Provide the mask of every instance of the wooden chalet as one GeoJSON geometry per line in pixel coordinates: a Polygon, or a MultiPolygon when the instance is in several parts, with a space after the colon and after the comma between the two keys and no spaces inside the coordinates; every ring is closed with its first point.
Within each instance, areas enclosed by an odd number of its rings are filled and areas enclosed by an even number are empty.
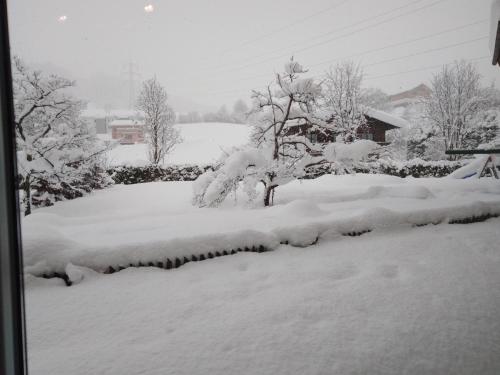
{"type": "MultiPolygon", "coordinates": [[[[387,145],[386,134],[387,131],[404,127],[408,127],[409,125],[406,121],[382,111],[371,109],[365,110],[366,126],[358,129],[357,134],[358,139],[365,139],[374,141],[381,145],[387,145]]],[[[286,135],[304,135],[310,142],[323,144],[335,142],[336,138],[338,134],[331,130],[315,128],[309,124],[301,123],[296,123],[298,124],[289,125],[286,135]]]]}

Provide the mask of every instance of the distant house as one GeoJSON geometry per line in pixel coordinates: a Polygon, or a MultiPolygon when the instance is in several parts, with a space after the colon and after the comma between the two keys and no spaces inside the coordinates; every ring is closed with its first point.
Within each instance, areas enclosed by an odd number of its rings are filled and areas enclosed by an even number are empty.
{"type": "Polygon", "coordinates": [[[490,42],[490,46],[492,51],[493,57],[492,65],[500,65],[500,0],[493,0],[492,4],[491,13],[491,21],[490,42]]]}
{"type": "Polygon", "coordinates": [[[118,120],[131,119],[140,122],[144,120],[144,116],[142,112],[134,110],[124,109],[117,109],[107,110],[95,107],[94,105],[88,105],[88,107],[82,111],[81,116],[86,122],[95,127],[97,134],[106,134],[111,132],[111,124],[114,120],[118,120]]]}
{"type": "Polygon", "coordinates": [[[127,118],[117,119],[110,122],[109,126],[111,130],[112,139],[117,140],[122,144],[127,144],[144,143],[144,122],[138,120],[127,118]]]}
{"type": "Polygon", "coordinates": [[[421,84],[411,89],[389,96],[389,101],[392,106],[406,105],[413,102],[426,98],[431,97],[432,91],[426,84],[421,84]]]}
{"type": "MultiPolygon", "coordinates": [[[[357,129],[357,138],[371,140],[381,145],[387,145],[386,134],[387,131],[403,127],[405,128],[409,127],[407,121],[389,114],[385,112],[369,108],[365,110],[366,125],[357,129]]],[[[311,143],[322,143],[322,144],[335,142],[338,134],[331,130],[325,129],[316,129],[309,124],[303,123],[296,123],[298,124],[289,125],[286,135],[304,135],[311,143]]]]}

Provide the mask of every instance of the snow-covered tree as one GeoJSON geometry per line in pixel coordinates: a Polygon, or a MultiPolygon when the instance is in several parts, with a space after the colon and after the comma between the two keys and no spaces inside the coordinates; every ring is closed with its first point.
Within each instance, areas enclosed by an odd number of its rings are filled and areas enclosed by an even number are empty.
{"type": "Polygon", "coordinates": [[[389,105],[389,96],[379,88],[368,88],[361,91],[360,102],[363,106],[369,107],[381,110],[386,110],[389,105]]]}
{"type": "Polygon", "coordinates": [[[143,82],[142,88],[137,101],[137,109],[143,111],[145,116],[145,123],[147,135],[147,140],[149,148],[149,159],[152,164],[156,165],[160,163],[169,152],[171,152],[175,145],[181,141],[179,131],[174,128],[175,114],[171,108],[167,103],[167,94],[164,88],[160,84],[155,77],[143,82]]]}
{"type": "Polygon", "coordinates": [[[13,61],[13,82],[16,136],[18,151],[18,161],[20,177],[19,186],[24,191],[23,200],[25,215],[31,214],[33,199],[36,199],[37,205],[50,205],[54,200],[77,196],[81,196],[82,192],[104,186],[109,181],[102,172],[103,154],[108,148],[96,138],[95,129],[79,117],[83,103],[74,99],[68,93],[68,89],[74,86],[74,82],[54,75],[46,76],[41,72],[29,69],[17,56],[13,61]]]}
{"type": "MultiPolygon", "coordinates": [[[[321,131],[333,126],[326,122],[324,112],[318,110],[317,101],[321,94],[321,86],[312,79],[302,77],[307,71],[297,62],[292,59],[285,66],[284,72],[276,75],[275,83],[260,91],[254,91],[252,95],[253,105],[251,118],[253,127],[252,144],[246,147],[235,150],[224,157],[220,164],[214,171],[210,171],[200,177],[194,185],[193,204],[200,206],[218,206],[227,196],[241,185],[251,201],[257,196],[256,188],[260,183],[263,187],[262,197],[264,206],[272,205],[274,194],[276,188],[293,180],[304,176],[306,168],[335,161],[344,162],[349,158],[343,144],[335,144],[325,147],[310,142],[306,135],[296,130],[305,127],[310,130],[321,131]]],[[[375,142],[367,141],[367,147],[362,147],[363,151],[377,146],[375,142]]],[[[361,144],[356,144],[357,148],[353,155],[363,153],[358,149],[361,144]]]]}
{"type": "Polygon", "coordinates": [[[488,90],[481,89],[480,82],[480,75],[473,64],[464,61],[460,61],[452,65],[445,65],[440,72],[435,75],[432,80],[432,92],[429,98],[425,100],[425,104],[426,115],[431,122],[438,129],[446,150],[457,149],[463,147],[469,130],[472,125],[472,120],[485,106],[488,102],[488,90]]]}
{"type": "Polygon", "coordinates": [[[464,147],[468,149],[474,149],[481,147],[498,143],[500,135],[500,109],[498,108],[485,110],[480,112],[471,120],[472,126],[467,129],[464,139],[464,147]]]}
{"type": "Polygon", "coordinates": [[[357,133],[357,129],[366,125],[366,120],[363,113],[361,85],[362,81],[362,72],[359,66],[350,61],[338,63],[327,72],[323,81],[323,88],[322,99],[325,110],[331,113],[331,120],[335,127],[336,132],[344,142],[351,142],[356,139],[357,133]]]}
{"type": "Polygon", "coordinates": [[[438,128],[432,124],[422,119],[418,126],[413,127],[410,129],[407,141],[407,159],[414,159],[416,158],[428,161],[435,160],[441,160],[445,158],[445,156],[442,137],[438,128]]]}
{"type": "Polygon", "coordinates": [[[293,179],[302,173],[305,165],[312,158],[308,152],[317,147],[312,144],[302,135],[290,132],[290,126],[295,125],[306,124],[313,127],[324,124],[323,120],[315,115],[315,103],[321,92],[321,87],[310,78],[301,78],[306,71],[298,62],[291,60],[286,64],[284,73],[277,74],[274,84],[268,86],[266,90],[252,92],[253,105],[252,114],[253,123],[252,146],[229,155],[218,170],[201,179],[206,183],[195,191],[195,204],[212,206],[217,205],[234,187],[238,180],[243,180],[249,191],[254,191],[257,183],[262,183],[264,187],[263,202],[265,206],[271,205],[273,193],[276,187],[293,179]],[[208,194],[213,191],[217,193],[208,194]]]}

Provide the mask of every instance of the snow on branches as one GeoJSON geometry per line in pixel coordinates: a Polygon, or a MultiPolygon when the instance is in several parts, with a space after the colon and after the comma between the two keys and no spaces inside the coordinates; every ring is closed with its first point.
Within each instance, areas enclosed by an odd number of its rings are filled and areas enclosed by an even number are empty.
{"type": "Polygon", "coordinates": [[[361,88],[362,74],[360,67],[351,62],[341,62],[327,72],[323,83],[324,89],[322,95],[322,105],[331,115],[331,122],[335,124],[336,132],[344,142],[353,142],[357,137],[357,129],[366,126],[366,120],[361,103],[363,99],[361,88]]]}
{"type": "Polygon", "coordinates": [[[149,148],[149,159],[152,164],[158,165],[164,158],[181,140],[179,131],[174,128],[175,114],[171,107],[167,103],[167,94],[165,90],[154,77],[144,82],[137,103],[137,109],[143,111],[145,115],[145,123],[147,131],[147,140],[149,148]]]}
{"type": "Polygon", "coordinates": [[[481,88],[480,83],[480,75],[474,65],[461,60],[452,65],[445,65],[441,71],[433,77],[432,84],[432,94],[425,102],[425,108],[426,116],[437,129],[444,143],[445,150],[463,148],[465,144],[469,130],[473,123],[473,118],[487,105],[488,101],[489,91],[481,88]]]}
{"type": "Polygon", "coordinates": [[[272,206],[275,188],[290,181],[304,176],[306,168],[321,164],[333,162],[328,157],[334,158],[336,162],[341,162],[334,147],[330,153],[323,153],[324,145],[312,142],[307,136],[307,130],[319,131],[332,130],[335,125],[327,121],[330,115],[321,109],[318,102],[322,95],[322,86],[311,78],[302,78],[307,71],[297,62],[292,59],[284,66],[284,72],[276,75],[275,82],[264,90],[252,92],[253,108],[250,117],[253,127],[250,146],[234,151],[227,156],[214,171],[210,171],[201,176],[194,185],[193,205],[216,207],[226,198],[229,193],[236,190],[241,182],[250,201],[257,197],[256,188],[260,182],[263,186],[263,206],[272,206]]]}
{"type": "Polygon", "coordinates": [[[82,106],[82,102],[76,100],[67,94],[67,89],[73,87],[75,82],[53,75],[46,77],[39,71],[31,70],[23,64],[20,58],[15,57],[13,61],[13,80],[16,136],[18,151],[18,167],[20,175],[20,186],[24,193],[23,202],[26,216],[31,213],[31,206],[34,193],[39,205],[51,204],[54,198],[47,195],[48,191],[58,191],[63,196],[81,195],[85,191],[108,184],[108,180],[101,168],[103,154],[108,148],[97,139],[94,129],[79,117],[82,106]],[[32,191],[41,187],[46,193],[42,196],[32,191]]]}

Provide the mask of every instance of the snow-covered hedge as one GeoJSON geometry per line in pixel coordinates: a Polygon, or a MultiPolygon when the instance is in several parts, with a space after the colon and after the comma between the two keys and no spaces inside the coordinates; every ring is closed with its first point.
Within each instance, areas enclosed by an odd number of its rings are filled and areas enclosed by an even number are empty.
{"type": "MultiPolygon", "coordinates": [[[[179,166],[170,166],[166,167],[152,166],[137,167],[127,166],[116,167],[106,170],[116,184],[131,184],[161,181],[194,181],[207,170],[213,168],[210,166],[183,165],[179,166]]],[[[419,159],[415,159],[407,162],[390,162],[381,160],[367,163],[358,163],[354,166],[353,170],[358,173],[375,173],[386,174],[401,177],[413,176],[414,177],[443,177],[448,175],[463,165],[461,162],[445,161],[428,162],[419,159]]],[[[322,164],[306,169],[305,179],[311,179],[319,177],[326,174],[334,174],[345,173],[345,171],[341,170],[334,164],[322,164]]]]}
{"type": "Polygon", "coordinates": [[[194,181],[210,167],[202,167],[195,165],[173,166],[164,167],[154,166],[151,165],[142,167],[124,166],[116,167],[106,170],[116,184],[131,184],[161,181],[194,181]]]}
{"type": "MultiPolygon", "coordinates": [[[[465,164],[463,162],[455,161],[426,161],[419,159],[414,159],[406,162],[393,162],[381,160],[363,163],[358,163],[353,167],[353,171],[357,173],[380,174],[385,174],[404,178],[411,176],[416,178],[425,177],[442,177],[447,176],[465,164]]],[[[333,174],[344,173],[343,171],[339,171],[335,164],[324,164],[316,166],[307,169],[305,179],[311,179],[316,178],[326,174],[333,174]]]]}
{"type": "MultiPolygon", "coordinates": [[[[33,207],[44,207],[51,206],[56,202],[65,200],[69,200],[81,197],[89,193],[93,190],[101,189],[113,184],[113,181],[105,171],[97,167],[93,167],[85,173],[64,180],[60,180],[54,177],[48,176],[48,178],[40,177],[31,183],[30,189],[31,191],[31,203],[33,207]]],[[[25,189],[23,176],[18,175],[18,185],[22,195],[25,189]]]]}
{"type": "Polygon", "coordinates": [[[373,167],[375,173],[379,173],[402,177],[406,177],[411,176],[416,178],[423,177],[445,177],[464,165],[464,162],[454,161],[426,161],[419,159],[414,159],[406,162],[397,162],[377,161],[373,167]]]}

